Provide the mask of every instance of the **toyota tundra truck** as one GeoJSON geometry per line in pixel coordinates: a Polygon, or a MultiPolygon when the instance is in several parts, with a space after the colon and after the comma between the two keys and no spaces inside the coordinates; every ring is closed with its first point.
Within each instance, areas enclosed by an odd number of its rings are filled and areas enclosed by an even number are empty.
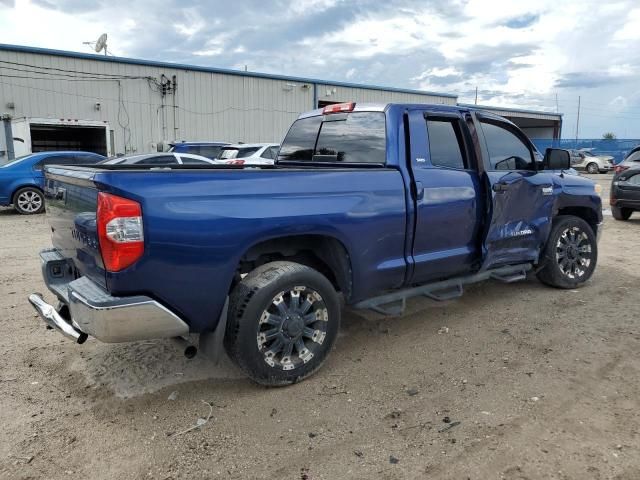
{"type": "Polygon", "coordinates": [[[601,194],[592,181],[562,172],[571,166],[568,151],[548,149],[543,157],[516,126],[500,117],[467,107],[417,104],[365,104],[345,103],[302,114],[289,128],[274,165],[257,167],[177,165],[166,168],[132,165],[98,165],[90,167],[48,167],[46,173],[46,208],[52,234],[52,248],[40,252],[44,281],[60,303],[55,307],[38,294],[28,297],[46,324],[81,344],[90,336],[103,342],[124,342],[173,337],[194,354],[198,336],[200,348],[211,358],[224,351],[252,380],[267,385],[287,385],[306,378],[322,365],[337,337],[343,305],[400,315],[408,298],[419,295],[441,300],[460,296],[464,285],[489,279],[512,283],[534,273],[542,283],[565,290],[579,287],[593,275],[597,260],[597,239],[602,229],[601,194]]]}

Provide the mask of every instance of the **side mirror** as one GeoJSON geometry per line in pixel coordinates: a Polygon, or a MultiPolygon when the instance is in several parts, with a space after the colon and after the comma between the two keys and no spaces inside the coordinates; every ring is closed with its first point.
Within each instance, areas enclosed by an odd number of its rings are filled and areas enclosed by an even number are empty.
{"type": "Polygon", "coordinates": [[[568,151],[563,149],[548,148],[545,153],[543,162],[545,170],[565,170],[570,168],[570,155],[568,151]]]}

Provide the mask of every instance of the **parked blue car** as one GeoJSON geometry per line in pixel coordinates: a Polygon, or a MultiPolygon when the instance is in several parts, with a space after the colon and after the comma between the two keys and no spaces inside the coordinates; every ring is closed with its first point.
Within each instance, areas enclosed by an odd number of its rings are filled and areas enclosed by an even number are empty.
{"type": "Polygon", "coordinates": [[[169,150],[170,152],[181,153],[186,153],[200,155],[212,159],[216,159],[224,146],[229,145],[229,143],[216,141],[211,142],[201,141],[182,141],[180,142],[175,142],[170,144],[171,148],[169,150]]]}
{"type": "Polygon", "coordinates": [[[0,206],[8,206],[13,205],[16,211],[22,214],[32,214],[41,213],[44,209],[44,181],[43,166],[56,164],[63,165],[87,165],[94,164],[105,159],[105,157],[96,153],[81,151],[56,151],[35,153],[20,157],[0,166],[0,206]]]}

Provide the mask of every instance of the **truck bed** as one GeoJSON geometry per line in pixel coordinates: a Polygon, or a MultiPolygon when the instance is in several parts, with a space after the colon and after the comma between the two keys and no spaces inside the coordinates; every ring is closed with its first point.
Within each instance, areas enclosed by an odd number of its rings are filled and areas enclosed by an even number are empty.
{"type": "Polygon", "coordinates": [[[48,167],[46,189],[48,219],[52,227],[54,248],[70,261],[78,276],[87,276],[115,296],[148,295],[191,322],[190,331],[199,332],[214,329],[238,264],[244,253],[258,242],[299,233],[328,236],[342,243],[351,256],[353,272],[353,299],[363,298],[372,292],[401,286],[405,277],[405,243],[407,215],[404,181],[400,170],[384,167],[364,168],[306,167],[290,166],[251,168],[220,166],[185,166],[166,168],[113,165],[90,167],[48,167]],[[96,231],[96,203],[99,190],[140,202],[142,209],[145,249],[143,258],[122,272],[105,272],[96,231]],[[353,244],[363,238],[363,245],[353,244]],[[202,295],[203,289],[211,294],[202,295]]]}

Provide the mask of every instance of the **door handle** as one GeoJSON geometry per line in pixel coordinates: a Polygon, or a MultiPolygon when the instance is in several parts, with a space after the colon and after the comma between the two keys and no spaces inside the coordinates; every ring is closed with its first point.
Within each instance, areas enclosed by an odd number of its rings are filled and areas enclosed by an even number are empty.
{"type": "Polygon", "coordinates": [[[415,199],[418,200],[422,200],[424,197],[424,187],[422,183],[423,182],[417,181],[414,184],[414,191],[415,199]]]}
{"type": "Polygon", "coordinates": [[[509,189],[509,185],[504,183],[496,183],[492,185],[492,190],[495,192],[504,192],[508,190],[509,189]]]}

